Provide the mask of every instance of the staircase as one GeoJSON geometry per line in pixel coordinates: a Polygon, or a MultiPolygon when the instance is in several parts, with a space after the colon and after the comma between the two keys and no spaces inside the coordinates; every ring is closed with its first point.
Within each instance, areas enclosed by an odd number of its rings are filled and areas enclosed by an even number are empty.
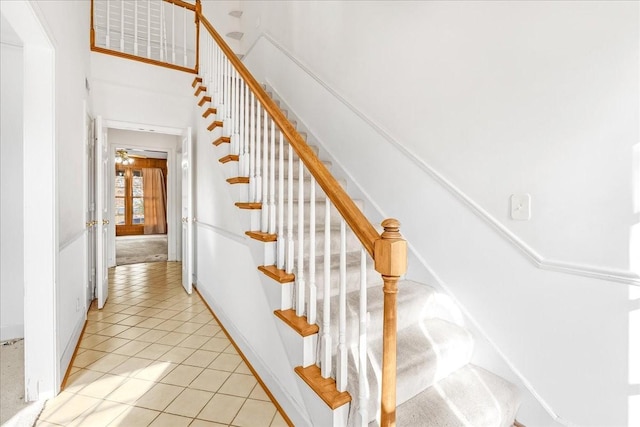
{"type": "MultiPolygon", "coordinates": [[[[263,231],[264,210],[274,209],[266,195],[259,202],[255,196],[264,177],[250,189],[256,177],[246,166],[243,149],[237,145],[234,123],[229,123],[229,104],[235,95],[216,94],[206,82],[212,80],[201,74],[193,83],[196,99],[222,164],[240,215],[244,217],[248,236],[255,241],[256,266],[263,274],[264,290],[280,323],[279,328],[283,344],[288,348],[291,366],[300,377],[300,387],[314,425],[378,425],[380,419],[382,346],[384,305],[383,282],[370,259],[366,258],[358,238],[351,230],[345,230],[339,212],[331,205],[328,216],[323,215],[329,202],[306,169],[300,174],[297,169],[299,156],[284,145],[268,143],[279,132],[269,125],[262,126],[266,112],[257,113],[257,123],[245,127],[247,140],[265,138],[263,150],[254,161],[279,159],[270,163],[272,177],[288,177],[290,183],[281,194],[282,205],[302,206],[303,215],[292,215],[289,233],[263,231]],[[302,248],[293,269],[278,264],[281,253],[288,250],[290,242],[295,242],[292,251],[298,251],[297,242],[302,248]],[[322,352],[328,352],[329,370],[323,374],[322,352]],[[366,328],[366,355],[361,355],[363,334],[358,326],[366,328]],[[332,379],[340,377],[340,372],[346,373],[346,388],[332,379]],[[361,376],[358,362],[366,364],[366,377],[361,376]],[[322,266],[309,278],[310,265],[322,266]],[[364,322],[360,314],[360,307],[366,307],[367,317],[364,322]],[[310,293],[315,294],[317,304],[311,309],[310,293]],[[342,310],[346,323],[337,325],[342,310]],[[328,294],[322,286],[328,274],[328,294]],[[325,341],[341,344],[336,347],[324,345],[325,341]],[[345,297],[341,310],[341,286],[345,297]],[[303,282],[302,288],[296,288],[296,280],[303,282]]],[[[472,335],[461,325],[456,323],[450,309],[453,303],[426,284],[400,279],[397,298],[397,426],[513,426],[519,404],[518,390],[513,384],[471,363],[474,345],[472,335]]],[[[387,220],[384,225],[387,232],[397,232],[399,223],[387,220]]],[[[288,112],[271,92],[267,92],[286,117],[288,112]]],[[[231,74],[227,89],[233,90],[238,75],[231,74]]],[[[307,145],[314,154],[322,153],[319,146],[307,145]]],[[[319,158],[320,162],[330,169],[330,159],[319,158]]],[[[355,205],[362,210],[364,201],[355,200],[355,205]]],[[[294,128],[298,125],[291,116],[288,121],[294,128]]],[[[337,180],[340,186],[346,186],[345,180],[337,180]]],[[[300,130],[300,134],[306,140],[307,134],[300,130]]]]}

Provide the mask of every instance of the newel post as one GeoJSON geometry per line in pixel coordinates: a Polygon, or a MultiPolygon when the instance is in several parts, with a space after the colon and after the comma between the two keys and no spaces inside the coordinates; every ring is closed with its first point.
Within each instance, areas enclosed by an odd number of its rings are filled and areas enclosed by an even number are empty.
{"type": "Polygon", "coordinates": [[[374,246],[375,270],[381,274],[383,279],[384,305],[383,332],[382,379],[381,402],[381,418],[380,423],[381,427],[395,426],[396,422],[396,358],[397,324],[397,302],[398,280],[407,270],[407,243],[402,237],[399,231],[400,224],[398,220],[391,218],[383,221],[382,224],[384,231],[379,239],[375,241],[374,246]]]}

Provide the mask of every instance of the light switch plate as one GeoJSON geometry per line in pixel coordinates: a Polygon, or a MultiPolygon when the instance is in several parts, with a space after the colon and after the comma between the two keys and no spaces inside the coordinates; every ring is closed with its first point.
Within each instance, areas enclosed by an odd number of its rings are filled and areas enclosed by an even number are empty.
{"type": "Polygon", "coordinates": [[[515,220],[530,220],[531,216],[531,196],[528,194],[514,194],[510,196],[511,218],[515,220]]]}

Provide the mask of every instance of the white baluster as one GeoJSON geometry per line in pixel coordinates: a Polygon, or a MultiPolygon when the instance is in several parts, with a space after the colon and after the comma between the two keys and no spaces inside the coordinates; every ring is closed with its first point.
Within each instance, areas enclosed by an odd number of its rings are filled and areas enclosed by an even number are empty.
{"type": "Polygon", "coordinates": [[[298,241],[298,252],[296,280],[296,316],[303,316],[305,309],[305,291],[306,286],[304,274],[304,164],[300,158],[298,161],[298,241]]]}
{"type": "Polygon", "coordinates": [[[231,139],[229,150],[230,154],[237,154],[237,147],[238,143],[237,138],[238,138],[237,133],[237,102],[238,98],[237,93],[237,78],[236,74],[235,67],[231,67],[230,70],[231,99],[230,108],[229,134],[231,139]]]}
{"type": "Polygon", "coordinates": [[[324,260],[323,307],[322,329],[321,340],[321,353],[320,357],[321,367],[321,373],[322,377],[326,378],[330,377],[332,369],[332,338],[330,332],[330,325],[331,321],[330,316],[330,306],[331,286],[330,282],[331,264],[330,236],[331,238],[330,223],[331,202],[329,198],[325,196],[324,252],[324,260]]]}
{"type": "Polygon", "coordinates": [[[120,52],[124,52],[124,0],[121,0],[120,5],[120,52]]]}
{"type": "Polygon", "coordinates": [[[287,188],[288,194],[287,217],[287,241],[286,264],[286,272],[290,274],[293,272],[294,264],[294,251],[293,228],[293,159],[292,148],[289,142],[288,147],[288,169],[287,188]]]}
{"type": "Polygon", "coordinates": [[[164,8],[165,2],[162,0],[160,0],[160,60],[164,62],[165,58],[166,43],[166,39],[164,31],[164,13],[165,9],[164,8]]]}
{"type": "Polygon", "coordinates": [[[269,181],[269,225],[268,230],[269,234],[276,234],[276,216],[275,193],[275,136],[276,132],[275,127],[275,123],[273,119],[271,119],[271,128],[270,159],[269,170],[270,174],[269,181]]]}
{"type": "Polygon", "coordinates": [[[268,230],[268,217],[269,213],[268,196],[268,181],[270,177],[269,172],[269,162],[268,141],[269,137],[268,126],[268,115],[265,108],[264,112],[263,123],[264,130],[263,137],[263,153],[262,193],[261,226],[261,231],[266,233],[268,230]]]}
{"type": "Polygon", "coordinates": [[[183,7],[183,65],[186,67],[188,63],[187,54],[187,38],[186,34],[187,22],[187,9],[183,7]]]}
{"type": "Polygon", "coordinates": [[[256,113],[255,96],[253,92],[250,93],[250,128],[249,133],[250,133],[249,162],[249,174],[250,178],[249,193],[249,201],[254,202],[257,200],[256,187],[255,160],[256,142],[256,113]]]}
{"type": "Polygon", "coordinates": [[[175,15],[176,7],[174,6],[171,8],[172,12],[172,32],[171,30],[172,38],[172,63],[175,64],[176,62],[176,53],[175,32],[175,15]]]}
{"type": "Polygon", "coordinates": [[[234,73],[235,81],[234,79],[235,97],[235,103],[234,101],[235,108],[234,129],[234,133],[236,136],[236,142],[233,150],[233,154],[239,155],[240,151],[240,92],[240,76],[238,72],[234,66],[234,73]]]}
{"type": "Polygon", "coordinates": [[[342,392],[346,390],[347,384],[347,359],[346,336],[346,231],[344,218],[341,218],[340,225],[340,260],[339,295],[339,326],[338,349],[336,368],[336,387],[338,391],[342,392]]]}
{"type": "Polygon", "coordinates": [[[246,134],[245,131],[245,90],[246,86],[243,80],[239,78],[239,136],[238,159],[238,176],[247,176],[244,170],[243,162],[244,160],[244,147],[246,134]]]}
{"type": "Polygon", "coordinates": [[[110,47],[110,1],[106,1],[106,32],[105,45],[108,50],[110,47]]]}
{"type": "Polygon", "coordinates": [[[360,275],[360,290],[359,313],[359,367],[358,371],[359,379],[359,414],[361,427],[368,427],[368,412],[369,386],[367,374],[367,317],[367,284],[366,267],[367,257],[365,249],[361,248],[360,275]]]}
{"type": "Polygon", "coordinates": [[[151,59],[151,0],[147,0],[147,57],[151,59]]]}
{"type": "Polygon", "coordinates": [[[138,39],[139,35],[138,34],[138,1],[136,0],[134,3],[134,55],[138,55],[138,47],[139,49],[138,39]]]}
{"type": "Polygon", "coordinates": [[[278,249],[277,258],[277,268],[283,270],[285,263],[285,256],[286,238],[284,232],[284,139],[283,134],[280,130],[279,135],[279,158],[278,162],[279,167],[278,180],[278,230],[277,251],[278,249]]]}
{"type": "Polygon", "coordinates": [[[250,135],[250,121],[249,108],[250,92],[248,86],[244,83],[244,106],[245,111],[244,130],[244,143],[243,147],[244,151],[244,155],[241,161],[242,169],[243,171],[242,176],[250,176],[250,169],[249,165],[250,161],[249,145],[250,135]]]}
{"type": "Polygon", "coordinates": [[[261,135],[261,103],[257,100],[256,123],[256,127],[255,131],[256,135],[255,152],[255,175],[256,179],[255,190],[255,202],[262,202],[263,200],[262,186],[261,165],[261,142],[262,144],[261,135]]]}
{"type": "Polygon", "coordinates": [[[315,249],[316,239],[316,214],[315,210],[316,206],[315,201],[316,194],[315,184],[315,180],[312,176],[310,179],[310,193],[309,197],[310,201],[309,224],[309,293],[307,307],[307,322],[310,324],[316,324],[316,300],[317,296],[316,279],[316,253],[315,249]]]}

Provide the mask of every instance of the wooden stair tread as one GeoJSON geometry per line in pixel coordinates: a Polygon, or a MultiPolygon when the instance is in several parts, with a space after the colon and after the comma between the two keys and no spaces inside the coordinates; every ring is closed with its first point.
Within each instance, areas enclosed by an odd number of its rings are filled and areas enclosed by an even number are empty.
{"type": "Polygon", "coordinates": [[[224,164],[225,163],[235,161],[239,161],[239,155],[231,154],[224,156],[219,159],[219,162],[224,164]]]}
{"type": "Polygon", "coordinates": [[[209,131],[213,131],[216,127],[223,127],[223,122],[221,121],[216,120],[212,122],[207,128],[209,131]]]}
{"type": "Polygon", "coordinates": [[[226,179],[228,180],[226,181],[231,184],[248,184],[249,182],[249,177],[234,177],[226,179]]]}
{"type": "Polygon", "coordinates": [[[217,109],[212,107],[208,107],[202,115],[203,118],[207,118],[209,115],[213,114],[217,114],[217,109]]]}
{"type": "Polygon", "coordinates": [[[220,137],[213,141],[212,144],[216,146],[218,146],[223,143],[230,143],[231,140],[229,136],[220,136],[220,137]]]}
{"type": "Polygon", "coordinates": [[[203,96],[199,102],[198,103],[199,106],[203,106],[206,102],[211,102],[211,97],[209,96],[203,96]]]}
{"type": "Polygon", "coordinates": [[[308,324],[306,316],[297,316],[295,310],[291,309],[286,310],[277,310],[273,313],[293,329],[299,334],[304,337],[312,335],[318,333],[319,329],[318,324],[308,324]]]}
{"type": "Polygon", "coordinates": [[[242,209],[257,210],[262,208],[262,203],[260,202],[236,202],[235,204],[238,208],[242,209]]]}
{"type": "Polygon", "coordinates": [[[345,404],[351,402],[351,396],[347,391],[339,392],[336,387],[336,383],[334,379],[330,378],[323,378],[319,367],[313,364],[305,368],[301,366],[296,367],[295,371],[318,395],[332,410],[334,410],[345,404]]]}
{"type": "Polygon", "coordinates": [[[257,231],[248,231],[244,233],[250,237],[256,240],[258,240],[264,242],[275,242],[277,239],[277,234],[270,234],[265,232],[257,231]]]}
{"type": "Polygon", "coordinates": [[[195,88],[195,86],[203,81],[202,77],[195,77],[192,83],[192,87],[195,88]]]}
{"type": "Polygon", "coordinates": [[[207,89],[206,86],[200,85],[196,90],[194,94],[194,96],[198,96],[202,91],[206,92],[207,89]]]}
{"type": "Polygon", "coordinates": [[[259,266],[258,270],[262,272],[269,277],[276,281],[280,283],[287,283],[294,282],[296,276],[292,273],[286,273],[286,271],[278,268],[274,265],[269,265],[267,266],[259,266]]]}

